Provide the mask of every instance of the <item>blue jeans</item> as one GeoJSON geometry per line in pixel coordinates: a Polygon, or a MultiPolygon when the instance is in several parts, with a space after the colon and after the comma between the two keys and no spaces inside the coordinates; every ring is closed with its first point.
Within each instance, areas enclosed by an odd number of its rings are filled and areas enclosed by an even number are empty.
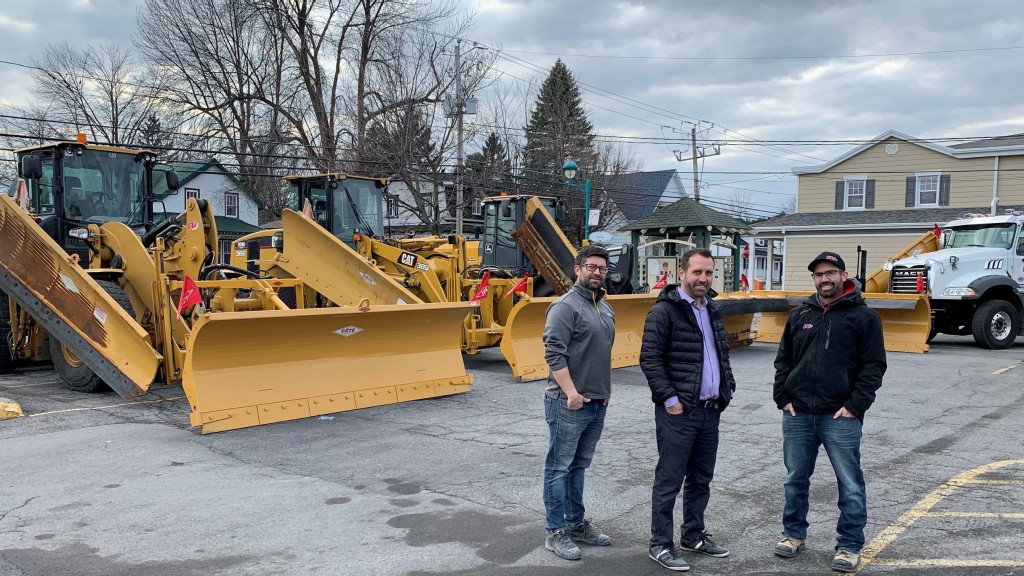
{"type": "Polygon", "coordinates": [[[785,506],[783,514],[783,535],[805,540],[808,526],[809,487],[819,449],[823,445],[834,469],[838,484],[838,505],[840,514],[837,526],[837,547],[859,554],[865,542],[864,530],[867,519],[866,487],[860,463],[861,423],[857,418],[833,418],[833,414],[817,415],[799,412],[793,417],[787,410],[783,410],[784,459],[788,474],[785,483],[785,506]]]}
{"type": "Polygon", "coordinates": [[[566,395],[561,394],[556,398],[545,395],[545,415],[549,430],[549,447],[545,463],[543,496],[546,512],[546,528],[548,533],[583,521],[585,513],[583,497],[585,471],[590,465],[603,430],[606,408],[602,400],[593,400],[577,410],[568,410],[566,395]]]}

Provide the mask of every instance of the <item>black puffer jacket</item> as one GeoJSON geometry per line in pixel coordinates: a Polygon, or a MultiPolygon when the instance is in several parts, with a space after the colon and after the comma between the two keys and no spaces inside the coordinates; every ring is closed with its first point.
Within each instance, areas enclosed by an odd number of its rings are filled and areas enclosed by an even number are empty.
{"type": "MultiPolygon", "coordinates": [[[[660,404],[676,395],[688,413],[693,409],[700,396],[704,357],[703,338],[691,305],[678,294],[678,285],[667,285],[661,292],[646,319],[640,357],[640,365],[648,381],[654,402],[660,404]]],[[[723,315],[719,306],[709,297],[707,303],[714,330],[719,359],[720,371],[719,409],[723,410],[729,404],[736,386],[731,367],[723,315]]]]}
{"type": "Polygon", "coordinates": [[[781,410],[791,402],[797,411],[814,414],[832,414],[844,407],[860,420],[873,403],[887,366],[880,315],[866,305],[860,291],[852,281],[846,280],[843,296],[826,307],[821,305],[816,294],[809,297],[791,312],[784,330],[775,362],[776,373],[773,392],[774,401],[781,410]]]}

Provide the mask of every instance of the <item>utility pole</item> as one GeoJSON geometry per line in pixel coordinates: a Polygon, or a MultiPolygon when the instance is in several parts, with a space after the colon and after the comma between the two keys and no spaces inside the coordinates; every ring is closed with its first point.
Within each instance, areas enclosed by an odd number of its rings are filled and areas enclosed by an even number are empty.
{"type": "Polygon", "coordinates": [[[691,126],[691,142],[692,158],[694,199],[698,204],[700,201],[698,168],[697,166],[698,152],[696,144],[696,137],[695,126],[691,126]]]}
{"type": "MultiPolygon", "coordinates": [[[[690,133],[691,139],[691,153],[693,177],[693,195],[696,202],[700,203],[700,183],[697,160],[721,154],[720,145],[716,144],[711,146],[712,152],[709,153],[705,147],[698,148],[696,141],[696,124],[691,124],[691,129],[690,133]]],[[[681,162],[685,160],[684,150],[672,150],[678,162],[681,162]]]]}
{"type": "Polygon", "coordinates": [[[456,208],[456,235],[462,235],[463,231],[463,174],[464,170],[463,163],[464,150],[463,141],[463,122],[465,99],[462,90],[462,73],[460,48],[462,39],[456,39],[455,50],[455,86],[456,106],[455,113],[457,117],[456,121],[457,141],[456,208]]]}

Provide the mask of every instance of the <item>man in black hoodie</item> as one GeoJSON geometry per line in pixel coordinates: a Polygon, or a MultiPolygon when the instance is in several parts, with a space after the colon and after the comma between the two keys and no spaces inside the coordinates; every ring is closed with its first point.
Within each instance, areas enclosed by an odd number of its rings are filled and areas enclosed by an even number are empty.
{"type": "Polygon", "coordinates": [[[773,397],[783,416],[784,459],[787,470],[782,539],[774,548],[775,555],[790,559],[803,549],[808,527],[809,487],[820,445],[824,446],[837,477],[839,493],[836,554],[832,564],[833,569],[842,572],[855,572],[865,540],[864,530],[867,519],[866,489],[860,461],[860,447],[864,414],[872,405],[886,369],[886,360],[881,322],[878,314],[867,306],[856,283],[848,279],[843,259],[834,252],[823,252],[808,265],[817,291],[790,313],[777,353],[773,397]]]}
{"type": "Polygon", "coordinates": [[[714,260],[710,251],[699,247],[687,252],[680,257],[679,276],[681,284],[665,286],[646,318],[639,363],[648,381],[655,406],[656,438],[659,456],[652,493],[652,518],[649,557],[670,570],[685,571],[690,568],[673,544],[673,511],[679,491],[683,488],[684,518],[680,533],[682,550],[718,557],[728,556],[728,550],[712,541],[705,531],[704,513],[710,497],[710,486],[717,458],[720,414],[730,402],[736,385],[731,368],[723,314],[712,298],[711,284],[714,274],[714,260]]]}

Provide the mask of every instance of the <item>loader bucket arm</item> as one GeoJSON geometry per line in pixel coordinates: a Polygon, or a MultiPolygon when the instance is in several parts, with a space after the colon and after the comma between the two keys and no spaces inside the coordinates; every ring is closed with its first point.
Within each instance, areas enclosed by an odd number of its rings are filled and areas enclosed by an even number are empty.
{"type": "Polygon", "coordinates": [[[518,229],[511,232],[519,247],[527,256],[538,272],[553,289],[557,295],[562,295],[570,289],[575,280],[573,269],[576,256],[576,251],[538,198],[532,198],[527,201],[521,225],[518,229]]]}
{"type": "Polygon", "coordinates": [[[300,280],[339,306],[356,306],[365,301],[371,305],[388,304],[419,304],[423,302],[409,290],[372,264],[357,252],[315,222],[293,211],[285,209],[282,214],[282,223],[284,231],[284,251],[272,262],[291,276],[300,280]]]}
{"type": "MultiPolygon", "coordinates": [[[[921,353],[929,351],[928,339],[931,328],[931,311],[926,294],[862,293],[866,304],[878,312],[882,323],[886,351],[900,352],[921,353]]],[[[781,340],[789,312],[813,293],[809,291],[751,291],[754,297],[783,297],[789,302],[789,310],[764,313],[760,317],[756,337],[756,341],[777,343],[781,340]]]]}
{"type": "Polygon", "coordinates": [[[68,348],[122,397],[129,398],[144,395],[153,381],[161,359],[150,343],[147,332],[48,236],[37,223],[8,196],[0,197],[0,281],[0,287],[31,315],[42,326],[68,348]]]}
{"type": "Polygon", "coordinates": [[[463,320],[471,309],[468,303],[427,304],[243,312],[206,313],[195,323],[187,348],[182,384],[192,408],[191,425],[202,427],[203,434],[399,402],[468,392],[473,378],[466,373],[460,349],[463,320]]]}

